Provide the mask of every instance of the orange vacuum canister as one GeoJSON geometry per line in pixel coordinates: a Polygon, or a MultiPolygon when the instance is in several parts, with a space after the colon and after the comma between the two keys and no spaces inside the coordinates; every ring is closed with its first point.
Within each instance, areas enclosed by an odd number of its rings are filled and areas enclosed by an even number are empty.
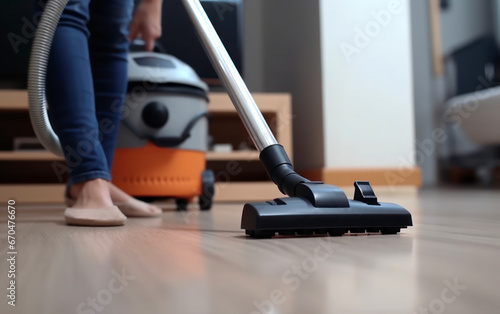
{"type": "Polygon", "coordinates": [[[112,169],[113,183],[132,196],[149,199],[156,198],[175,198],[179,210],[185,210],[189,202],[198,197],[200,209],[209,210],[212,205],[214,190],[214,176],[212,170],[206,170],[206,153],[208,146],[208,87],[199,78],[192,68],[173,56],[151,52],[130,52],[129,57],[129,87],[122,115],[114,161],[112,169]]]}

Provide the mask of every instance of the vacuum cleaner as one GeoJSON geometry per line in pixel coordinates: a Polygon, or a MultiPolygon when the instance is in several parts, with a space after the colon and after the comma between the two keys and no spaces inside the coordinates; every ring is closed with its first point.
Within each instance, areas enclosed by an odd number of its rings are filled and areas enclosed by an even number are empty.
{"type": "MultiPolygon", "coordinates": [[[[278,235],[292,236],[297,235],[324,235],[339,236],[348,232],[355,233],[375,232],[385,234],[395,234],[412,225],[411,213],[399,205],[379,202],[369,182],[359,181],[354,183],[355,190],[353,199],[348,199],[344,192],[337,187],[319,182],[312,182],[296,173],[286,151],[276,140],[218,36],[207,15],[198,0],[182,0],[202,43],[256,147],[260,152],[260,158],[270,177],[282,193],[289,196],[266,202],[244,204],[241,227],[249,237],[260,238],[268,238],[278,235]]],[[[45,76],[52,38],[60,16],[68,0],[49,0],[39,25],[33,44],[29,70],[28,83],[30,115],[35,132],[43,145],[52,152],[62,155],[62,150],[57,137],[54,133],[47,116],[45,94],[45,76]]]]}
{"type": "Polygon", "coordinates": [[[121,119],[112,171],[113,183],[130,195],[148,201],[158,198],[172,198],[176,200],[178,210],[186,210],[188,204],[197,196],[200,210],[210,210],[213,200],[215,176],[211,170],[206,169],[206,152],[208,148],[208,86],[204,83],[190,66],[173,56],[160,52],[164,50],[157,45],[154,52],[142,51],[145,43],[137,40],[131,44],[131,51],[128,56],[128,90],[121,119]]]}

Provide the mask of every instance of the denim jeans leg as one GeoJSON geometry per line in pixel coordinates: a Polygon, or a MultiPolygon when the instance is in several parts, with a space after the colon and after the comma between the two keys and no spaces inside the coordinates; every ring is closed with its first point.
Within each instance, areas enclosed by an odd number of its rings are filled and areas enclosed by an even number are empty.
{"type": "Polygon", "coordinates": [[[65,157],[69,176],[69,185],[97,178],[110,180],[110,175],[105,153],[100,141],[98,121],[96,117],[95,98],[88,43],[89,32],[87,26],[89,19],[89,10],[90,0],[70,0],[61,17],[52,45],[47,74],[47,97],[51,122],[60,140],[65,157]]]}
{"type": "Polygon", "coordinates": [[[111,173],[112,164],[122,109],[127,89],[127,67],[129,43],[128,37],[129,33],[129,25],[131,21],[134,5],[134,0],[92,0],[90,7],[90,19],[88,26],[90,33],[89,46],[94,86],[97,117],[100,129],[102,146],[107,159],[107,164],[111,173]]]}

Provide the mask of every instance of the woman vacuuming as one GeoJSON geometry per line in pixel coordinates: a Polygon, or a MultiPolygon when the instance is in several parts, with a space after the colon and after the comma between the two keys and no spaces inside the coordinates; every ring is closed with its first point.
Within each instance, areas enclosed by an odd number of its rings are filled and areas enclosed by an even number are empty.
{"type": "Polygon", "coordinates": [[[134,0],[69,0],[58,25],[51,49],[47,75],[47,96],[50,120],[60,140],[66,161],[69,178],[65,198],[68,207],[64,213],[67,223],[78,225],[100,226],[123,225],[128,217],[153,217],[162,214],[160,208],[137,200],[119,189],[111,183],[111,170],[120,117],[127,87],[127,56],[130,40],[140,36],[145,42],[147,50],[152,50],[155,40],[161,36],[161,12],[162,0],[143,0],[134,11],[134,0]]]}

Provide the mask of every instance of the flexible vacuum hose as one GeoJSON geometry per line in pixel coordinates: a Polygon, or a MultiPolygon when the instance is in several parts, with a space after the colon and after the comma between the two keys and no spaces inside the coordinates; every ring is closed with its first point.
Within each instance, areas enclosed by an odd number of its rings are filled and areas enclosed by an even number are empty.
{"type": "Polygon", "coordinates": [[[63,155],[59,139],[53,130],[48,117],[47,108],[47,104],[45,92],[46,88],[46,75],[49,56],[53,38],[61,15],[69,0],[49,0],[47,3],[37,29],[34,39],[31,52],[28,74],[28,87],[29,109],[31,122],[36,135],[45,148],[57,155],[63,155]]]}

